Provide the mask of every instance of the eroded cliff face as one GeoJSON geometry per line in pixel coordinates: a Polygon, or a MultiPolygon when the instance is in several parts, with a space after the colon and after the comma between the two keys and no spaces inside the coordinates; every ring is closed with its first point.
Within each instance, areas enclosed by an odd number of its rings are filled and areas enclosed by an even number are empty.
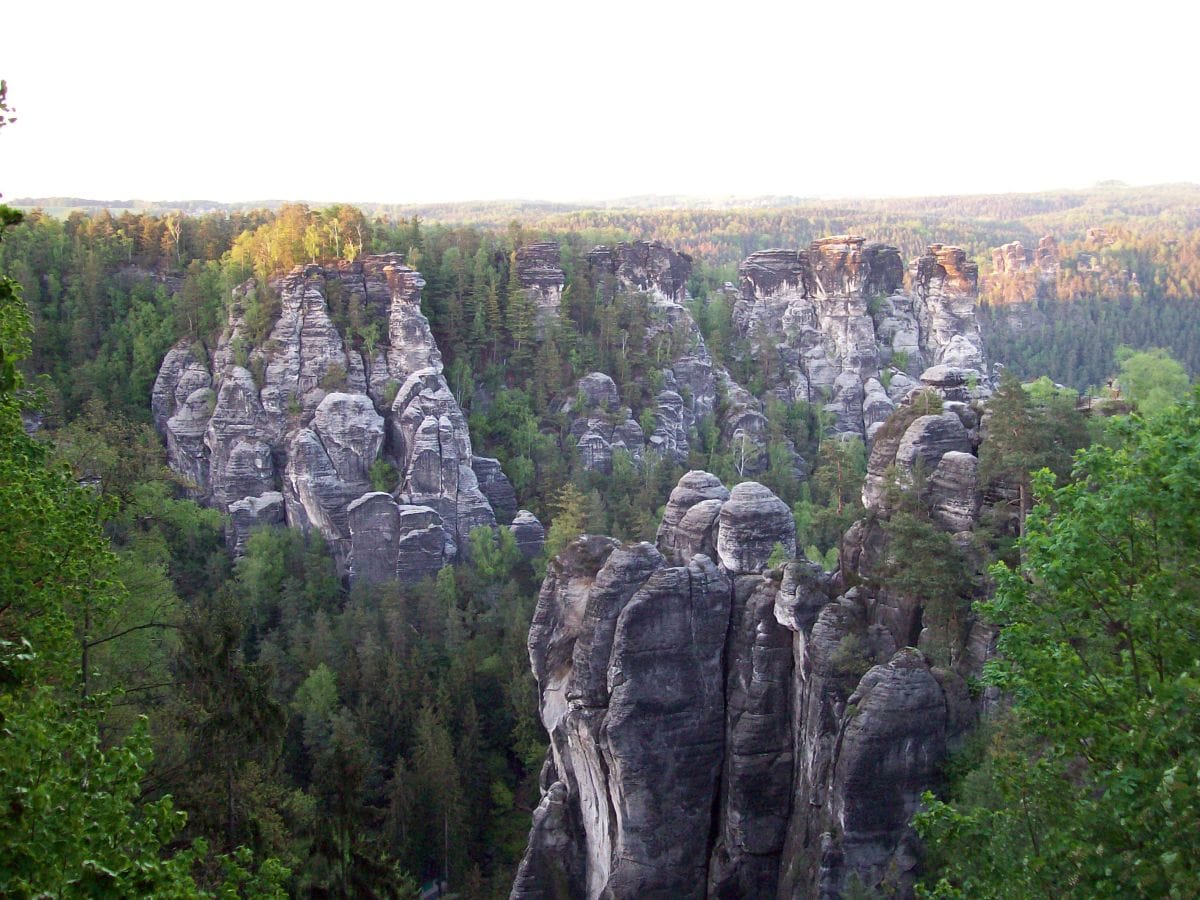
{"type": "Polygon", "coordinates": [[[539,337],[544,334],[546,328],[559,316],[565,278],[561,265],[560,246],[555,242],[537,242],[520,247],[516,252],[517,271],[520,284],[533,301],[535,313],[535,327],[539,337]]]}
{"type": "Polygon", "coordinates": [[[917,388],[931,367],[956,369],[963,384],[970,381],[979,397],[987,392],[987,368],[976,313],[978,270],[961,249],[934,244],[909,266],[909,287],[905,290],[905,268],[896,248],[848,235],[816,240],[808,250],[770,250],[754,253],[740,265],[741,287],[734,308],[734,327],[757,349],[776,347],[787,382],[775,389],[792,400],[821,404],[835,419],[835,430],[870,438],[899,402],[917,388]]]}
{"type": "MultiPolygon", "coordinates": [[[[214,349],[186,339],[167,354],[153,389],[153,411],[157,427],[167,440],[170,464],[192,483],[196,498],[231,514],[230,545],[240,553],[251,528],[272,523],[318,530],[328,540],[341,568],[352,578],[413,580],[434,572],[464,551],[471,528],[510,523],[517,514],[514,494],[497,461],[474,456],[466,421],[442,374],[441,356],[419,304],[423,279],[394,253],[328,266],[299,266],[275,284],[280,309],[266,339],[255,343],[247,323],[247,310],[268,300],[254,297],[250,283],[235,292],[228,325],[214,349]],[[366,324],[352,339],[333,322],[332,300],[342,309],[355,309],[366,324]]],[[[534,534],[525,520],[524,541],[534,534]]]]}
{"type": "MultiPolygon", "coordinates": [[[[611,469],[613,452],[624,450],[637,459],[649,451],[682,464],[688,459],[691,436],[700,420],[721,412],[717,425],[723,444],[736,449],[740,471],[751,476],[765,471],[769,463],[767,452],[768,425],[761,402],[733,380],[727,371],[714,361],[686,304],[691,299],[686,286],[691,273],[691,258],[658,242],[639,241],[595,248],[587,256],[593,281],[602,295],[643,294],[650,300],[649,319],[641,347],[661,364],[662,385],[649,409],[654,428],[647,432],[629,407],[621,404],[619,392],[608,373],[594,372],[582,378],[576,388],[575,397],[564,404],[562,411],[572,417],[572,430],[584,468],[606,472],[611,469]]],[[[803,472],[805,462],[793,452],[796,469],[803,472]]]]}
{"type": "Polygon", "coordinates": [[[550,744],[528,847],[513,888],[512,897],[839,897],[853,886],[910,896],[921,858],[909,821],[948,752],[979,714],[965,686],[990,653],[993,634],[974,623],[953,633],[927,619],[923,601],[888,587],[888,567],[905,548],[889,546],[887,476],[962,546],[969,546],[980,508],[977,466],[980,406],[926,389],[907,397],[877,435],[864,494],[870,514],[846,533],[840,571],[828,574],[803,561],[771,568],[772,553],[796,554],[792,512],[764,486],[748,481],[728,489],[707,472],[688,472],[667,503],[655,544],[624,545],[599,535],[581,538],[550,564],[530,630],[530,655],[550,744]]]}

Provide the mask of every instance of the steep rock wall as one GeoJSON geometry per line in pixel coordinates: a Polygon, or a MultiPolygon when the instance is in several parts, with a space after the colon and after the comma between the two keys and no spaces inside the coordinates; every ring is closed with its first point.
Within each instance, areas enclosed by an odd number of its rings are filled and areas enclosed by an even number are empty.
{"type": "Polygon", "coordinates": [[[792,399],[821,404],[834,417],[836,431],[871,438],[893,408],[917,386],[917,377],[933,366],[948,366],[969,376],[981,397],[987,390],[987,369],[976,313],[978,271],[959,248],[933,245],[909,266],[909,287],[905,289],[905,269],[897,249],[847,234],[814,241],[808,250],[767,250],[754,253],[739,266],[740,288],[733,314],[735,329],[758,350],[775,347],[788,382],[782,389],[792,399]]]}
{"type": "Polygon", "coordinates": [[[945,635],[926,622],[923,601],[888,588],[888,565],[903,548],[890,546],[883,473],[894,474],[901,490],[915,489],[934,522],[965,544],[978,519],[979,404],[949,400],[929,387],[904,399],[872,447],[866,498],[871,514],[846,533],[841,570],[828,574],[805,562],[768,566],[777,547],[794,556],[795,527],[788,508],[763,486],[747,481],[729,490],[707,472],[688,472],[671,494],[655,544],[628,545],[597,536],[583,537],[550,564],[535,614],[528,647],[551,746],[542,778],[542,795],[512,897],[840,897],[854,885],[908,897],[919,867],[920,850],[909,824],[922,791],[935,785],[942,760],[979,713],[965,687],[990,652],[991,632],[975,624],[943,654],[945,635]],[[933,477],[912,480],[918,467],[933,477]]]}
{"type": "MultiPolygon", "coordinates": [[[[764,472],[768,468],[767,441],[768,424],[760,402],[732,379],[728,372],[714,361],[686,304],[692,299],[686,286],[691,274],[691,258],[654,240],[595,247],[587,256],[592,279],[601,294],[610,300],[619,294],[645,294],[651,302],[650,318],[644,339],[645,350],[651,348],[661,361],[662,389],[655,395],[650,412],[655,426],[648,433],[621,402],[615,387],[598,402],[597,384],[612,380],[605,372],[590,373],[577,384],[576,398],[565,402],[562,411],[573,417],[572,428],[584,468],[609,471],[613,452],[623,449],[636,458],[649,451],[679,463],[687,462],[691,438],[699,421],[721,411],[717,424],[723,444],[737,448],[740,470],[749,477],[764,472]]],[[[802,473],[806,464],[793,450],[795,468],[802,473]]]]}
{"type": "Polygon", "coordinates": [[[239,552],[254,525],[283,523],[318,530],[329,541],[340,566],[350,577],[414,579],[433,572],[465,550],[471,528],[497,525],[496,501],[502,522],[515,516],[515,497],[496,460],[474,457],[465,417],[443,377],[441,356],[419,304],[423,278],[393,253],[325,266],[302,265],[277,282],[279,312],[266,339],[255,343],[247,324],[247,310],[270,299],[255,297],[251,282],[234,292],[228,326],[213,349],[187,339],[168,352],[153,388],[155,424],[166,439],[170,464],[192,483],[195,497],[231,514],[230,545],[239,552]],[[379,335],[373,342],[341,333],[334,320],[334,302],[342,309],[354,309],[379,335]],[[393,473],[385,491],[373,491],[373,466],[387,464],[374,472],[393,473]]]}

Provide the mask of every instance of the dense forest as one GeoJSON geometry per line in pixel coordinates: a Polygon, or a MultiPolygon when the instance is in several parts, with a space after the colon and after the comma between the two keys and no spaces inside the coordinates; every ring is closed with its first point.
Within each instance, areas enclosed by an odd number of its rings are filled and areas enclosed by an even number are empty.
{"type": "MultiPolygon", "coordinates": [[[[0,440],[4,441],[0,538],[7,601],[0,609],[0,713],[10,734],[0,746],[0,785],[24,804],[0,824],[7,853],[0,893],[115,894],[238,892],[247,895],[414,896],[420,884],[444,877],[465,897],[506,896],[526,836],[544,750],[525,642],[545,561],[583,531],[652,540],[668,493],[686,469],[706,469],[732,485],[740,476],[711,421],[699,423],[686,465],[618,457],[610,474],[584,470],[567,446],[564,405],[585,373],[609,372],[636,418],[646,412],[661,381],[661,353],[641,339],[651,322],[646,299],[597,284],[583,258],[596,242],[654,237],[694,255],[690,309],[714,357],[755,394],[762,394],[761,362],[735,334],[725,285],[748,252],[850,231],[898,245],[907,259],[932,242],[958,243],[982,264],[984,333],[990,355],[1027,381],[1042,375],[1082,392],[1118,374],[1147,415],[1175,402],[1200,366],[1200,234],[1196,188],[1109,188],[1051,195],[838,203],[769,200],[748,208],[575,209],[520,205],[421,208],[140,209],[6,212],[0,248],[0,440]],[[473,532],[471,559],[419,584],[345,587],[319,535],[283,529],[254,533],[242,559],[229,558],[220,515],[189,500],[151,425],[150,392],[164,354],[184,335],[212,343],[225,325],[232,288],[249,281],[258,285],[246,322],[264,338],[279,300],[270,281],[295,265],[397,251],[426,278],[422,303],[479,451],[498,457],[523,505],[549,525],[545,554],[526,561],[505,530],[473,532]],[[991,248],[1018,239],[1033,248],[1045,232],[1058,236],[1052,294],[1013,305],[989,285],[991,248]],[[533,309],[516,276],[516,250],[545,238],[560,243],[566,283],[561,318],[536,340],[533,309]],[[1171,358],[1132,351],[1168,347],[1171,358]]],[[[1094,642],[1069,665],[1051,647],[1006,645],[1009,663],[988,677],[1020,698],[1010,727],[1006,718],[959,762],[974,773],[925,819],[946,896],[986,896],[998,873],[1031,856],[1028,892],[1094,875],[1121,889],[1166,893],[1161,884],[1097,875],[1108,858],[1090,858],[1091,800],[1073,805],[1060,857],[1032,848],[1006,803],[1028,776],[1040,835],[1057,813],[1054,786],[1082,742],[1104,788],[1121,776],[1135,714],[1165,722],[1153,748],[1140,747],[1131,798],[1166,790],[1182,807],[1139,819],[1141,840],[1182,868],[1190,851],[1152,839],[1194,823],[1194,771],[1173,762],[1171,785],[1160,780],[1163,759],[1195,752],[1179,725],[1195,707],[1195,668],[1163,629],[1178,624],[1175,587],[1150,612],[1102,606],[1107,625],[1069,587],[1076,566],[1090,572],[1081,522],[1117,523],[1145,495],[1172,525],[1153,551],[1183,578],[1196,541],[1187,529],[1197,400],[1178,423],[1153,417],[1117,427],[1072,470],[1071,452],[1093,439],[1068,393],[1044,382],[1030,391],[1008,379],[1000,395],[1021,438],[984,463],[1028,488],[1029,541],[1018,551],[1000,528],[987,552],[1069,595],[1094,642]],[[1083,677],[1100,727],[1081,735],[1045,690],[1054,666],[1083,677]],[[1126,670],[1126,657],[1145,627],[1154,674],[1126,670]],[[1029,770],[1022,752],[1049,733],[1054,751],[1029,770]],[[1079,485],[1120,484],[1144,494],[1091,495],[1079,485]],[[1028,471],[1048,466],[1057,475],[1029,481],[1028,471]],[[1057,869],[1059,858],[1082,859],[1076,871],[1057,869]],[[988,829],[1005,839],[979,852],[988,829]]],[[[863,444],[829,440],[820,409],[774,399],[765,404],[772,446],[789,441],[809,467],[801,473],[780,456],[759,478],[794,510],[802,551],[833,569],[841,533],[862,514],[863,444]]],[[[1038,630],[1046,614],[1017,574],[1008,573],[989,612],[1015,636],[1038,630]]],[[[380,339],[369,311],[333,299],[335,321],[362,347],[380,339]]],[[[1131,585],[1143,556],[1124,559],[1131,585]]],[[[1096,826],[1113,831],[1122,806],[1096,826]]]]}

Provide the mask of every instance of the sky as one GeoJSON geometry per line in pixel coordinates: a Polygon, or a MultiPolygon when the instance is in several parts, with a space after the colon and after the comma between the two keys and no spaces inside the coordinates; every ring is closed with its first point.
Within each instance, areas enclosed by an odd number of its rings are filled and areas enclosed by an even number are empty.
{"type": "Polygon", "coordinates": [[[511,198],[583,202],[640,195],[857,197],[1024,191],[1085,187],[1111,178],[1133,184],[1200,180],[1200,119],[1196,112],[1196,36],[1200,10],[1190,3],[956,2],[669,2],[646,0],[365,3],[159,0],[153,3],[8,0],[0,14],[0,72],[19,121],[0,132],[0,192],[5,198],[59,196],[104,199],[417,203],[511,198]]]}

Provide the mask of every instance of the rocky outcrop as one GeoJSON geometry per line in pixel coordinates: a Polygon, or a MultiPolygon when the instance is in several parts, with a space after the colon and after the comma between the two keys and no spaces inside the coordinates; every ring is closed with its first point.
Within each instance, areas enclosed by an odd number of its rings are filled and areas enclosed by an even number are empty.
{"type": "Polygon", "coordinates": [[[514,536],[517,547],[525,558],[533,558],[542,552],[546,534],[542,524],[533,513],[527,510],[519,510],[508,527],[514,536]]]}
{"type": "Polygon", "coordinates": [[[706,555],[711,559],[716,559],[715,540],[715,528],[720,509],[731,494],[717,477],[709,473],[695,470],[686,473],[672,490],[656,535],[656,543],[660,552],[674,564],[682,564],[698,553],[706,555]]]}
{"type": "Polygon", "coordinates": [[[742,482],[734,487],[720,511],[717,544],[718,557],[723,568],[732,574],[737,575],[759,572],[766,568],[769,559],[778,545],[787,559],[796,557],[795,523],[790,509],[766,487],[754,482],[742,482]]]}
{"type": "Polygon", "coordinates": [[[977,382],[986,388],[986,368],[982,340],[975,317],[978,274],[961,249],[935,244],[909,268],[910,289],[904,289],[905,271],[897,249],[850,235],[815,240],[808,250],[770,250],[754,253],[740,265],[741,286],[733,314],[735,329],[761,351],[775,347],[784,374],[776,389],[794,400],[820,404],[834,419],[834,430],[870,438],[895,405],[916,387],[913,377],[931,366],[949,365],[975,373],[977,382]]]}
{"type": "Polygon", "coordinates": [[[845,534],[840,570],[831,574],[795,559],[769,569],[771,554],[796,555],[792,511],[761,484],[742,482],[729,491],[711,474],[693,470],[680,479],[666,506],[655,544],[620,545],[608,538],[583,537],[550,564],[530,633],[530,658],[539,686],[540,712],[551,742],[528,846],[512,897],[842,897],[854,888],[890,896],[911,897],[922,851],[909,823],[923,791],[935,786],[942,761],[989,700],[972,701],[965,679],[978,673],[994,647],[994,631],[974,623],[953,634],[932,622],[920,598],[889,589],[885,573],[904,548],[891,546],[888,503],[901,492],[965,546],[980,514],[977,466],[980,401],[959,401],[915,387],[877,431],[864,495],[871,514],[845,534]],[[937,641],[954,641],[947,655],[937,641]]]}
{"type": "Polygon", "coordinates": [[[512,523],[518,512],[516,493],[511,483],[505,475],[498,460],[491,458],[474,456],[471,462],[471,467],[479,484],[479,488],[491,506],[498,524],[507,525],[512,523]]]}
{"type": "Polygon", "coordinates": [[[691,256],[677,252],[657,241],[636,241],[631,243],[621,243],[614,246],[598,246],[588,253],[587,259],[594,272],[602,278],[606,275],[610,283],[609,291],[622,290],[647,293],[659,301],[681,303],[687,298],[687,282],[691,272],[691,256]]]}
{"type": "MultiPolygon", "coordinates": [[[[785,506],[761,485],[746,483],[729,492],[709,473],[690,472],[676,486],[657,542],[667,554],[647,542],[623,547],[600,537],[582,537],[551,563],[530,631],[530,657],[539,684],[541,717],[552,738],[543,793],[527,853],[514,887],[514,896],[545,896],[555,883],[568,888],[561,896],[704,896],[707,877],[712,814],[726,760],[727,733],[745,752],[738,769],[741,789],[748,792],[759,764],[752,720],[766,700],[752,670],[730,690],[726,672],[731,608],[753,594],[752,612],[734,614],[746,638],[734,653],[754,670],[754,636],[763,617],[773,609],[774,595],[758,569],[750,571],[765,540],[795,548],[794,524],[785,506]],[[727,527],[737,548],[740,577],[701,552],[688,553],[689,540],[710,549],[721,540],[712,531],[727,527]],[[764,530],[744,520],[753,509],[776,516],[778,505],[787,515],[764,530]],[[709,524],[696,539],[687,520],[702,510],[709,524]],[[734,696],[735,714],[727,711],[727,696],[734,696]]],[[[785,752],[771,769],[779,775],[790,769],[785,752]]],[[[790,665],[790,642],[784,634],[782,659],[790,665]]],[[[741,831],[736,833],[734,856],[744,850],[741,831]]]]}
{"type": "Polygon", "coordinates": [[[645,436],[640,424],[632,418],[630,407],[621,405],[619,392],[613,380],[605,373],[595,372],[581,378],[577,385],[576,397],[564,405],[563,412],[573,417],[570,431],[576,440],[583,467],[589,470],[611,474],[614,454],[622,450],[635,460],[641,458],[645,445],[645,436]]]}
{"type": "Polygon", "coordinates": [[[1038,299],[1047,299],[1056,297],[1056,283],[1060,266],[1058,244],[1053,235],[1046,235],[1039,239],[1036,249],[1026,248],[1019,240],[991,249],[991,272],[982,280],[981,291],[992,303],[1023,303],[1038,299]]]}
{"type": "Polygon", "coordinates": [[[932,244],[926,254],[914,260],[910,267],[910,278],[915,301],[914,307],[921,334],[920,342],[926,366],[948,365],[973,370],[983,380],[986,369],[981,332],[975,315],[978,295],[978,267],[967,259],[965,251],[957,247],[932,244]]]}
{"type": "MultiPolygon", "coordinates": [[[[636,460],[650,454],[684,465],[687,461],[699,423],[721,411],[717,426],[722,444],[735,449],[740,473],[749,477],[766,471],[769,464],[767,426],[762,402],[743,389],[713,360],[687,305],[691,258],[660,243],[643,241],[597,247],[588,254],[589,278],[600,296],[612,302],[619,297],[646,305],[645,328],[641,338],[641,356],[654,359],[654,366],[634,377],[638,395],[650,400],[636,410],[622,404],[617,387],[606,373],[594,372],[580,380],[574,396],[559,409],[571,417],[570,430],[584,469],[611,472],[613,453],[624,450],[636,460]]],[[[791,447],[796,473],[804,478],[806,465],[791,447]]]]}
{"type": "Polygon", "coordinates": [[[278,293],[278,315],[265,339],[256,338],[247,325],[248,312],[272,301],[256,296],[252,282],[235,291],[228,324],[215,348],[185,339],[167,353],[153,389],[152,408],[156,425],[166,439],[170,464],[192,484],[195,497],[233,515],[230,545],[240,553],[248,527],[280,520],[274,495],[283,497],[283,521],[292,526],[319,530],[329,542],[341,569],[355,579],[410,578],[431,572],[466,550],[471,528],[498,524],[493,500],[504,523],[516,513],[515,495],[496,461],[473,456],[466,420],[442,374],[441,356],[419,304],[423,279],[394,253],[324,266],[299,266],[272,286],[278,293]],[[381,337],[370,345],[340,333],[331,311],[335,300],[339,308],[355,307],[381,337]]]}
{"type": "Polygon", "coordinates": [[[976,425],[978,417],[970,407],[960,404],[949,404],[945,410],[941,398],[930,392],[914,394],[877,433],[868,461],[863,488],[863,503],[866,508],[887,511],[889,504],[888,493],[892,485],[908,489],[917,480],[926,491],[931,480],[935,482],[948,504],[955,505],[950,496],[960,497],[967,507],[977,510],[977,506],[961,495],[969,481],[974,492],[974,475],[967,475],[972,466],[957,456],[937,475],[944,457],[953,452],[971,457],[978,444],[978,435],[968,430],[968,424],[976,425]]]}
{"type": "Polygon", "coordinates": [[[549,325],[558,318],[565,281],[565,276],[561,266],[560,250],[558,242],[538,242],[520,247],[516,252],[517,273],[520,285],[527,293],[534,305],[536,331],[540,337],[549,325]]]}
{"type": "Polygon", "coordinates": [[[237,557],[244,554],[247,541],[252,531],[257,528],[281,525],[285,522],[285,505],[283,496],[280,492],[270,491],[256,497],[246,497],[229,505],[230,522],[226,534],[226,542],[231,552],[237,557]]]}

